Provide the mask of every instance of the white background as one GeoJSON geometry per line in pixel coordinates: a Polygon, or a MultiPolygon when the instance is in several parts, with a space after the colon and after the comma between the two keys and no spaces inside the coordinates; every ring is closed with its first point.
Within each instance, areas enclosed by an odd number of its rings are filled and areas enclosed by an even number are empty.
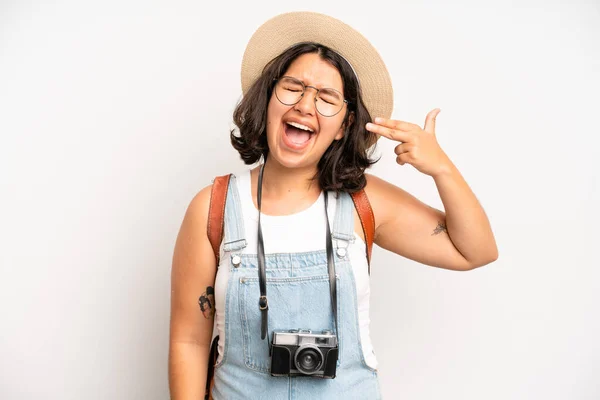
{"type": "MultiPolygon", "coordinates": [[[[392,75],[395,93],[394,118],[423,124],[427,111],[440,106],[437,128],[439,141],[469,182],[491,219],[501,253],[497,263],[467,273],[428,268],[376,248],[372,277],[372,332],[385,398],[421,400],[600,399],[598,368],[600,362],[599,181],[600,5],[598,1],[443,2],[325,1],[281,2],[141,2],[20,2],[0,1],[0,393],[1,399],[168,399],[167,366],[171,256],[177,232],[189,200],[215,176],[244,168],[228,141],[232,110],[241,95],[239,72],[243,50],[255,28],[281,11],[308,10],[329,13],[358,29],[379,49],[392,75]]],[[[383,138],[378,148],[383,158],[371,171],[400,186],[437,208],[442,206],[431,178],[394,163],[393,144],[383,138]]]]}

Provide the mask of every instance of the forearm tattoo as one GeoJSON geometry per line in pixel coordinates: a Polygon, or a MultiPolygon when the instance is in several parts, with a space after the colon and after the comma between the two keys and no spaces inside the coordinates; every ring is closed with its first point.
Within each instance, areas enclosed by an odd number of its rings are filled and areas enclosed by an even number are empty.
{"type": "Polygon", "coordinates": [[[437,235],[443,232],[447,232],[447,228],[445,222],[441,221],[440,221],[437,226],[434,230],[432,234],[432,236],[435,235],[437,235]]]}
{"type": "Polygon", "coordinates": [[[209,319],[213,318],[214,314],[214,289],[212,286],[208,286],[205,291],[199,298],[199,305],[202,312],[205,318],[209,319]]]}

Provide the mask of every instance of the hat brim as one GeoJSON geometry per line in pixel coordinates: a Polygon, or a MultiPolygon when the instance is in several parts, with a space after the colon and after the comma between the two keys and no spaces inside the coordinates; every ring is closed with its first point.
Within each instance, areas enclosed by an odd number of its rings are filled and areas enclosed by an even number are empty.
{"type": "Polygon", "coordinates": [[[276,16],[260,26],[251,38],[246,48],[242,62],[241,75],[242,91],[244,95],[261,74],[266,64],[293,45],[302,42],[315,42],[326,46],[337,52],[348,61],[356,73],[358,78],[363,100],[372,118],[379,117],[390,118],[393,107],[393,91],[390,75],[381,57],[377,51],[365,37],[353,28],[339,20],[323,14],[311,12],[291,12],[276,16]]]}

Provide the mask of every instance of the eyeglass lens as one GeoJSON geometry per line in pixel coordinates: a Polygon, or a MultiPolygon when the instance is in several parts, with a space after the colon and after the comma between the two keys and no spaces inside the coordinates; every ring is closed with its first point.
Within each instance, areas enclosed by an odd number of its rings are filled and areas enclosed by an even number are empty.
{"type": "MultiPolygon", "coordinates": [[[[306,88],[300,80],[290,77],[282,77],[277,81],[275,93],[279,101],[286,105],[294,105],[300,101],[306,88]]],[[[325,116],[332,116],[336,114],[342,109],[344,101],[342,94],[337,90],[329,88],[321,88],[318,92],[316,99],[316,107],[318,112],[325,116]]]]}

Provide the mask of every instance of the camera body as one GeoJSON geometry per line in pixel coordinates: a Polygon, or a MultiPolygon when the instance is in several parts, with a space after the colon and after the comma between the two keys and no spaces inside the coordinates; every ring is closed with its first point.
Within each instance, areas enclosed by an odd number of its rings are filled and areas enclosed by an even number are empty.
{"type": "Polygon", "coordinates": [[[338,357],[338,345],[336,335],[327,329],[314,334],[311,330],[297,329],[290,330],[277,330],[273,332],[273,338],[270,350],[271,360],[271,376],[308,376],[333,379],[336,375],[336,369],[338,357]]]}

